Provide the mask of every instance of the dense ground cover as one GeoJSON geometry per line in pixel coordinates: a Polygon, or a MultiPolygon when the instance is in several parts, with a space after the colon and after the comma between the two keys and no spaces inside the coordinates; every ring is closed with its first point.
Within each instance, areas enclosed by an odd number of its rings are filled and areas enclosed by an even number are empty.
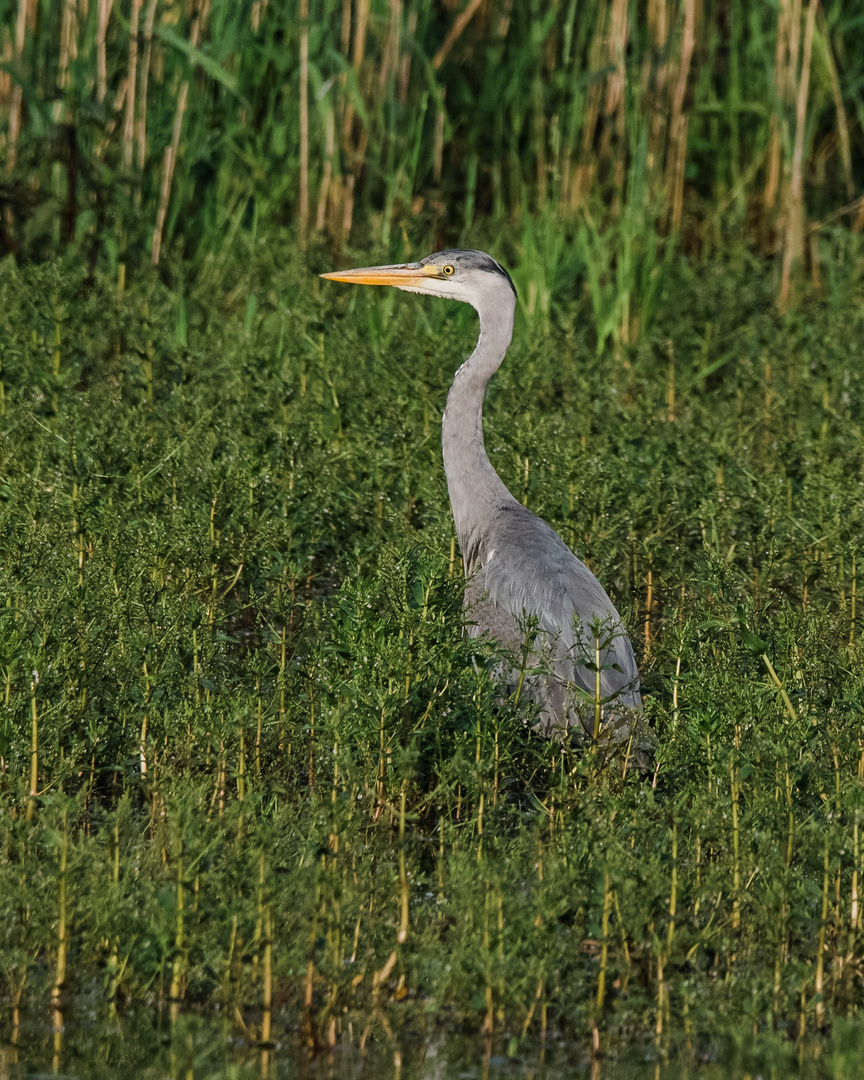
{"type": "Polygon", "coordinates": [[[376,1037],[435,1018],[517,1038],[555,1029],[586,1044],[641,1037],[699,1053],[726,1040],[763,1046],[842,1028],[848,1046],[861,1002],[861,790],[864,771],[860,597],[864,319],[856,274],[784,319],[770,305],[777,283],[745,255],[699,270],[671,263],[658,293],[654,328],[637,347],[601,350],[588,296],[572,295],[548,313],[520,307],[516,342],[487,399],[487,448],[511,491],[549,520],[610,588],[636,643],[658,750],[655,770],[644,776],[534,737],[527,705],[497,700],[488,677],[495,648],[461,638],[461,578],[440,459],[437,429],[448,383],[477,331],[469,308],[376,290],[346,290],[317,281],[329,258],[270,241],[208,278],[91,278],[74,266],[0,267],[3,349],[0,658],[0,949],[5,1007],[88,1000],[99,1008],[169,1001],[175,1009],[218,1008],[258,1036],[292,1031],[310,1046],[376,1037]]]}

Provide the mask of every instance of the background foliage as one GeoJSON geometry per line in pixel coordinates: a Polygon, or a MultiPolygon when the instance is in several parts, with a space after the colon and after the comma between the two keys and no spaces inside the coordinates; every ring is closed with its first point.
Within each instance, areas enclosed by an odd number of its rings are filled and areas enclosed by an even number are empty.
{"type": "Polygon", "coordinates": [[[251,3],[85,0],[7,0],[0,8],[4,61],[0,69],[0,138],[5,151],[2,243],[22,258],[40,258],[64,245],[84,242],[91,266],[159,262],[164,243],[176,255],[225,260],[242,229],[260,236],[290,222],[302,245],[311,234],[325,237],[337,252],[347,243],[373,244],[401,255],[404,238],[420,236],[439,247],[461,242],[477,220],[490,220],[510,238],[509,260],[543,267],[528,303],[548,310],[549,297],[575,279],[591,282],[602,340],[636,341],[643,328],[664,257],[679,247],[703,258],[723,249],[726,229],[741,231],[753,249],[778,259],[778,299],[783,309],[793,300],[796,271],[806,266],[816,288],[838,252],[824,225],[836,221],[860,235],[864,205],[857,196],[864,180],[863,16],[856,6],[795,0],[747,6],[742,0],[651,0],[645,5],[619,0],[567,0],[545,5],[532,0],[471,0],[464,9],[427,0],[255,0],[251,3]]]}

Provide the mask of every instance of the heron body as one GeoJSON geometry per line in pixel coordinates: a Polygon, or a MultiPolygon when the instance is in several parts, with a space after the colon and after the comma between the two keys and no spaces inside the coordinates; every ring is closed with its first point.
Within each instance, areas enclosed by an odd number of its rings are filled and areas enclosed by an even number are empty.
{"type": "Polygon", "coordinates": [[[443,458],[452,510],[467,580],[468,633],[476,636],[488,631],[512,656],[503,677],[539,704],[538,727],[545,735],[601,738],[615,744],[632,738],[641,712],[639,681],[633,650],[616,609],[595,575],[570,550],[552,528],[515,499],[490,463],[483,441],[482,408],[488,382],[500,365],[512,338],[516,293],[508,273],[489,255],[474,250],[445,250],[416,263],[358,269],[322,275],[330,279],[361,284],[386,284],[410,291],[469,302],[479,314],[480,332],[475,350],[457,371],[448,394],[442,425],[443,458]]]}

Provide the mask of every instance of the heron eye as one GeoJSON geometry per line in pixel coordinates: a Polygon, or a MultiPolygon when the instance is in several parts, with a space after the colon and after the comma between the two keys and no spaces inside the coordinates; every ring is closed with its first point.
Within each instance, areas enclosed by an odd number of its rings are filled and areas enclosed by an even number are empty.
{"type": "Polygon", "coordinates": [[[443,273],[448,276],[453,275],[454,271],[454,267],[451,265],[447,265],[443,267],[443,273]]]}

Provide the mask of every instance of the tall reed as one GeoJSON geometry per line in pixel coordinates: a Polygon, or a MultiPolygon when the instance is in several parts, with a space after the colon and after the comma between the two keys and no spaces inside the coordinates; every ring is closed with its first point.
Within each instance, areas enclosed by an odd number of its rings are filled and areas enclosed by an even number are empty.
{"type": "MultiPolygon", "coordinates": [[[[158,0],[58,5],[37,21],[31,0],[4,8],[6,52],[16,76],[0,84],[0,117],[9,186],[3,244],[29,258],[42,252],[63,212],[63,236],[90,235],[97,258],[160,262],[164,244],[175,238],[186,252],[224,252],[239,227],[291,220],[303,244],[310,229],[336,244],[457,242],[483,219],[511,220],[515,255],[523,242],[519,226],[531,213],[550,213],[564,229],[581,225],[619,244],[628,220],[636,221],[649,262],[666,248],[709,252],[723,223],[740,226],[765,255],[779,254],[781,276],[778,303],[786,309],[796,268],[808,261],[818,281],[819,223],[834,215],[853,230],[862,228],[855,178],[861,168],[859,69],[864,56],[855,18],[836,0],[824,7],[785,0],[775,9],[754,9],[746,20],[739,3],[654,0],[644,7],[590,0],[587,7],[566,3],[543,12],[530,0],[472,0],[445,21],[430,0],[296,0],[296,7],[255,3],[251,19],[224,1],[160,5],[158,0]]],[[[623,343],[647,329],[633,314],[615,324],[612,335],[623,343]]],[[[640,298],[648,287],[634,278],[632,287],[640,298]]]]}

